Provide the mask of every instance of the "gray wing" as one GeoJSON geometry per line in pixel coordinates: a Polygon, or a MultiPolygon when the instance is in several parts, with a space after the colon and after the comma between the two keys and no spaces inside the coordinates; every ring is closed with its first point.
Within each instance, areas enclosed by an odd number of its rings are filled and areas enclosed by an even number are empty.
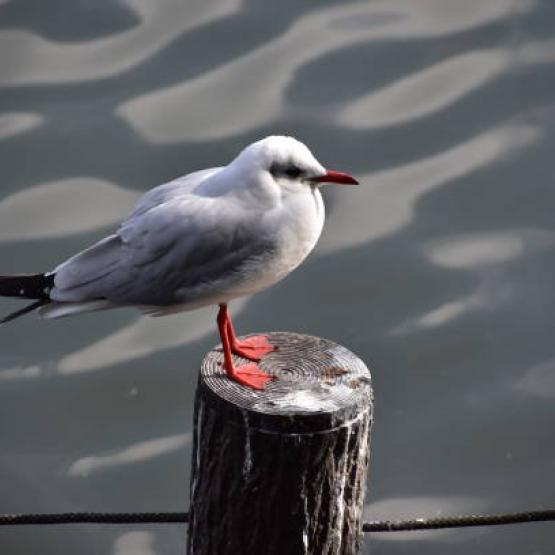
{"type": "Polygon", "coordinates": [[[195,187],[201,183],[222,168],[211,168],[191,173],[154,188],[147,192],[140,198],[132,212],[127,219],[132,219],[143,214],[151,209],[177,197],[186,195],[192,193],[195,187]]]}
{"type": "Polygon", "coordinates": [[[123,223],[118,232],[70,259],[55,270],[54,288],[51,293],[52,299],[72,302],[97,299],[107,299],[113,303],[163,306],[193,301],[214,295],[242,278],[242,268],[269,253],[273,237],[260,234],[252,223],[256,218],[244,213],[241,208],[218,198],[197,197],[191,194],[168,199],[160,204],[136,211],[123,223]]]}

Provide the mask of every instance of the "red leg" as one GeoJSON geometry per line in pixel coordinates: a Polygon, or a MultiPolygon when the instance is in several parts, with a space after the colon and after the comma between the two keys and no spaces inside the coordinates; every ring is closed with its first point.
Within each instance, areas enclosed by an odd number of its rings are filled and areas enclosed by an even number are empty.
{"type": "Polygon", "coordinates": [[[263,356],[277,349],[269,342],[266,336],[260,335],[249,337],[243,340],[239,340],[236,334],[228,311],[226,309],[226,319],[228,335],[232,352],[237,355],[256,362],[260,361],[263,356]]]}
{"type": "Polygon", "coordinates": [[[236,367],[233,364],[231,345],[229,333],[227,306],[224,304],[220,304],[220,308],[217,319],[218,326],[223,348],[224,360],[224,368],[228,377],[233,380],[243,385],[260,390],[264,389],[267,383],[274,378],[262,371],[256,364],[250,363],[236,367]]]}

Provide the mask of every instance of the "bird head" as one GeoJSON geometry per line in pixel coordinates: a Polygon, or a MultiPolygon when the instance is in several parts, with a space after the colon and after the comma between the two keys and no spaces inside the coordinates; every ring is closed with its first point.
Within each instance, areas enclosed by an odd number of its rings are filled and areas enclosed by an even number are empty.
{"type": "Polygon", "coordinates": [[[309,187],[313,188],[325,183],[346,184],[358,184],[358,181],[348,174],[323,168],[305,144],[291,137],[285,136],[269,136],[246,147],[232,163],[244,171],[253,172],[266,179],[271,179],[283,189],[290,190],[309,187]]]}

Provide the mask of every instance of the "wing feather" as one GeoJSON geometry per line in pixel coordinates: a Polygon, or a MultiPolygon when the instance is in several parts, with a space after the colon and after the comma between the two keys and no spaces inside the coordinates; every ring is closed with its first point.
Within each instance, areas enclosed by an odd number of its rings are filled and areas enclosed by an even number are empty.
{"type": "Polygon", "coordinates": [[[250,224],[251,219],[243,214],[240,207],[230,211],[229,200],[225,204],[220,197],[213,198],[173,192],[166,190],[152,196],[131,214],[116,233],[70,259],[56,269],[52,299],[76,302],[98,299],[106,299],[115,304],[128,304],[166,306],[179,303],[194,302],[222,291],[241,278],[241,268],[256,258],[267,254],[272,244],[271,238],[258,237],[250,224]]]}

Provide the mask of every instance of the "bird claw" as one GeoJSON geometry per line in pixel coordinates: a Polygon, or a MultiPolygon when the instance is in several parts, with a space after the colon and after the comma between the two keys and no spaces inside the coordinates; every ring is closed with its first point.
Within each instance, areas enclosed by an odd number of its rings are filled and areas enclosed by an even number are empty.
{"type": "Polygon", "coordinates": [[[255,364],[248,363],[250,364],[240,365],[227,374],[232,380],[236,382],[256,390],[263,390],[269,381],[273,381],[274,377],[264,372],[255,364]]]}
{"type": "Polygon", "coordinates": [[[265,355],[278,349],[269,342],[266,336],[260,335],[256,336],[252,336],[242,340],[237,340],[231,348],[232,352],[237,355],[256,362],[260,361],[264,355],[265,355]]]}

